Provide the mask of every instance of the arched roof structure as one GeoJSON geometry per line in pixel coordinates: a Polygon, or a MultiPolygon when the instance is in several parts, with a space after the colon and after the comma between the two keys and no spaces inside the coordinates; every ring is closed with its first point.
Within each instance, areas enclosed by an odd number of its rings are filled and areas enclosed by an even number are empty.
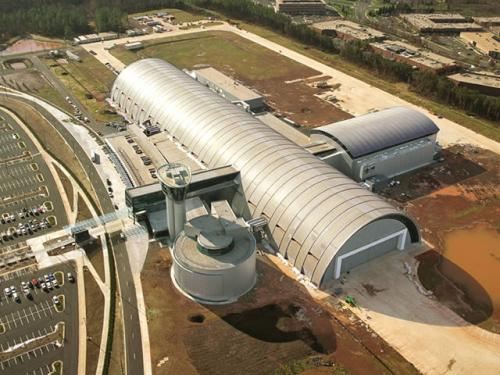
{"type": "Polygon", "coordinates": [[[420,112],[410,108],[402,107],[392,107],[387,109],[371,113],[313,129],[312,133],[321,134],[333,139],[337,143],[342,146],[347,153],[353,158],[357,158],[427,136],[437,133],[439,129],[431,119],[420,112]]]}
{"type": "Polygon", "coordinates": [[[144,59],[132,64],[122,71],[114,83],[110,98],[119,109],[135,121],[142,122],[148,120],[166,130],[210,168],[231,165],[240,170],[243,188],[253,216],[265,215],[268,219],[271,232],[275,234],[279,231],[285,235],[277,239],[281,254],[286,257],[314,283],[320,285],[325,271],[343,244],[367,224],[388,217],[397,219],[408,228],[413,242],[419,241],[418,230],[413,221],[379,197],[363,188],[347,177],[236,106],[228,102],[175,67],[161,59],[144,59]]]}

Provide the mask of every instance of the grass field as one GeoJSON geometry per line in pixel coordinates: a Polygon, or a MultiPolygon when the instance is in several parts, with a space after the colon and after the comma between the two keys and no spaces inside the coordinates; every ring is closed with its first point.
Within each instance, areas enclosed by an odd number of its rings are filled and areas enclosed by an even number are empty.
{"type": "Polygon", "coordinates": [[[104,111],[108,106],[105,99],[109,92],[116,77],[114,74],[90,54],[82,49],[78,52],[82,60],[81,62],[69,61],[68,64],[58,64],[51,60],[45,60],[46,63],[57,77],[92,114],[97,121],[106,122],[120,120],[117,116],[104,113],[104,111]]]}
{"type": "Polygon", "coordinates": [[[278,54],[231,33],[214,31],[212,32],[194,33],[187,36],[168,38],[144,42],[145,48],[136,52],[126,50],[123,46],[112,49],[111,53],[126,64],[143,58],[154,57],[166,60],[180,68],[192,68],[201,64],[206,64],[222,70],[232,71],[244,80],[263,80],[288,76],[300,77],[304,75],[305,67],[278,54]]]}
{"type": "Polygon", "coordinates": [[[110,52],[127,65],[139,59],[154,57],[163,59],[182,69],[189,69],[209,65],[234,78],[265,96],[267,104],[277,112],[289,118],[298,124],[307,127],[314,127],[345,119],[350,116],[331,104],[315,96],[319,90],[306,84],[303,79],[321,74],[317,71],[288,58],[275,51],[268,49],[229,32],[219,31],[208,31],[183,36],[164,38],[157,40],[146,41],[144,49],[137,51],[128,51],[122,46],[115,47],[110,52]]]}

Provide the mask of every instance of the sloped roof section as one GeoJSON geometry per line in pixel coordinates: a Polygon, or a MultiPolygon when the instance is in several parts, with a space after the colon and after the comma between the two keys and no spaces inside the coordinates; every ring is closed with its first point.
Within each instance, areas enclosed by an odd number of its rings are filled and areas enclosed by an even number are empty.
{"type": "Polygon", "coordinates": [[[312,130],[312,134],[322,134],[331,138],[344,148],[349,155],[353,158],[357,158],[392,147],[417,139],[437,133],[439,129],[433,121],[422,113],[412,109],[404,107],[394,107],[387,109],[316,128],[312,130]]]}

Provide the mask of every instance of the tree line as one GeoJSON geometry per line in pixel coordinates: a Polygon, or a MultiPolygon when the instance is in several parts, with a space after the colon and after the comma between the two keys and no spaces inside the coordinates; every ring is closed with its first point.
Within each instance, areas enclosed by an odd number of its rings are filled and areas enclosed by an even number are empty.
{"type": "Polygon", "coordinates": [[[94,31],[89,25],[89,21],[95,21],[95,31],[123,31],[127,26],[127,13],[163,8],[176,8],[181,9],[186,8],[186,4],[179,0],[51,0],[0,0],[0,43],[4,42],[15,36],[29,34],[40,34],[52,37],[57,37],[69,39],[77,35],[94,31]]]}
{"type": "Polygon", "coordinates": [[[19,0],[15,2],[0,0],[0,42],[14,36],[29,33],[38,33],[46,35],[69,38],[75,35],[90,32],[89,21],[94,19],[97,31],[122,31],[127,25],[127,13],[132,13],[161,8],[196,9],[210,9],[231,17],[264,26],[307,45],[316,47],[328,53],[338,53],[347,60],[365,67],[378,74],[392,79],[408,83],[412,90],[426,97],[430,97],[494,121],[500,120],[500,99],[479,93],[478,91],[457,86],[447,78],[430,72],[415,71],[410,65],[386,59],[372,51],[366,43],[352,42],[343,42],[317,32],[307,25],[295,23],[290,17],[275,12],[273,8],[264,6],[249,0],[108,0],[19,0]]]}
{"type": "Polygon", "coordinates": [[[368,44],[364,42],[351,41],[344,44],[340,51],[340,55],[346,59],[358,65],[366,67],[380,75],[396,81],[402,81],[408,83],[411,90],[427,98],[432,98],[438,101],[484,117],[493,121],[500,121],[500,98],[483,94],[473,89],[458,86],[445,76],[442,76],[430,71],[426,71],[416,70],[408,64],[387,59],[371,50],[368,44]]]}
{"type": "Polygon", "coordinates": [[[387,59],[371,50],[367,43],[353,41],[349,42],[341,42],[333,38],[322,35],[306,25],[294,23],[289,17],[274,12],[272,8],[261,5],[249,0],[191,0],[190,3],[202,8],[211,9],[232,17],[271,28],[276,31],[303,43],[331,53],[338,53],[346,59],[358,65],[363,66],[380,75],[391,79],[408,83],[411,90],[425,97],[429,97],[444,103],[484,117],[493,121],[500,121],[500,99],[480,93],[476,90],[457,86],[445,76],[441,76],[431,72],[424,72],[416,70],[408,64],[387,59]]]}

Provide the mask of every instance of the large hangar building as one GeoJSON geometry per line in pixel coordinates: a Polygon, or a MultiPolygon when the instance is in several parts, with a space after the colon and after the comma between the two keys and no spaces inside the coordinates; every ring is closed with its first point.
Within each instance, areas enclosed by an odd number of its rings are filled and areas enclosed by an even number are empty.
{"type": "Polygon", "coordinates": [[[238,107],[233,105],[170,64],[160,59],[144,59],[130,65],[117,77],[110,96],[117,109],[131,120],[140,123],[147,121],[160,127],[187,149],[208,168],[231,166],[240,172],[243,195],[230,201],[231,208],[246,219],[262,217],[267,218],[269,230],[281,255],[315,285],[320,286],[333,278],[339,278],[341,273],[392,250],[404,250],[409,244],[420,241],[418,227],[408,216],[306,150],[292,142],[238,107]]]}
{"type": "Polygon", "coordinates": [[[404,107],[393,107],[391,108],[313,129],[311,135],[311,142],[324,142],[332,145],[335,151],[320,158],[356,181],[362,181],[372,177],[389,178],[414,170],[434,162],[439,150],[436,139],[439,129],[433,121],[423,114],[415,110],[404,107]]]}

